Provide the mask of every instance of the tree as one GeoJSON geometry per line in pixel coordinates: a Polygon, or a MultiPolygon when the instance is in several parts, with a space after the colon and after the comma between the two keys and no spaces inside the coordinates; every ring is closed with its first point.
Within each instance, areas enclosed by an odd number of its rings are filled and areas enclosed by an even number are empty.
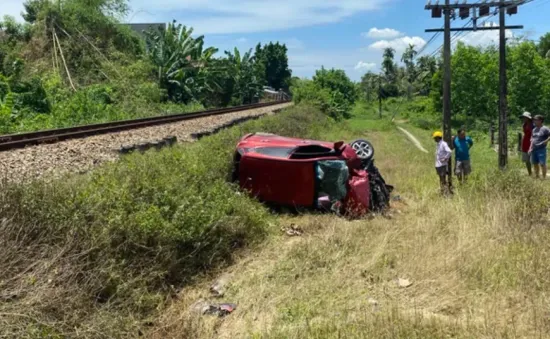
{"type": "Polygon", "coordinates": [[[537,48],[540,55],[545,58],[549,58],[550,56],[550,32],[542,36],[541,37],[538,44],[537,48]]]}
{"type": "Polygon", "coordinates": [[[204,50],[204,37],[200,36],[196,38],[192,37],[193,29],[174,22],[168,24],[166,29],[149,30],[146,34],[147,51],[150,59],[157,69],[157,77],[160,87],[166,89],[170,100],[177,102],[187,103],[194,100],[200,101],[206,93],[214,92],[214,83],[208,72],[214,55],[218,50],[211,47],[204,50]]]}
{"type": "Polygon", "coordinates": [[[453,70],[452,85],[452,109],[458,117],[470,119],[479,119],[488,121],[496,117],[497,109],[498,105],[494,104],[497,99],[498,73],[498,62],[496,50],[493,48],[483,49],[465,45],[459,42],[453,56],[451,66],[453,70]]]}
{"type": "Polygon", "coordinates": [[[374,73],[369,71],[362,76],[360,85],[362,91],[365,95],[366,101],[370,101],[374,100],[378,98],[379,86],[379,82],[381,81],[380,76],[374,73]]]}
{"type": "Polygon", "coordinates": [[[288,65],[287,47],[283,44],[269,42],[271,43],[263,46],[260,44],[257,45],[255,50],[256,66],[255,66],[258,77],[265,80],[267,85],[275,89],[279,89],[288,90],[290,84],[291,72],[288,65]]]}
{"type": "Polygon", "coordinates": [[[395,50],[392,48],[386,48],[383,53],[383,57],[382,68],[383,71],[387,81],[393,84],[396,78],[396,67],[394,62],[395,50]]]}
{"type": "Polygon", "coordinates": [[[545,77],[547,73],[545,70],[545,61],[537,50],[537,46],[533,43],[529,42],[524,42],[511,50],[510,57],[512,66],[509,72],[510,100],[510,110],[518,114],[522,111],[526,110],[532,112],[540,112],[543,106],[544,96],[545,77]]]}
{"type": "Polygon", "coordinates": [[[417,79],[419,90],[422,95],[429,95],[431,86],[431,81],[434,75],[437,70],[437,61],[435,57],[429,56],[423,56],[418,58],[417,65],[418,79],[417,79]]]}
{"type": "Polygon", "coordinates": [[[337,109],[333,109],[332,116],[337,119],[341,117],[346,118],[350,117],[351,106],[354,104],[357,97],[356,89],[354,84],[347,76],[344,70],[332,69],[328,70],[323,67],[319,70],[318,69],[313,77],[313,82],[321,88],[329,91],[331,98],[333,102],[332,107],[337,107],[337,109]]]}
{"type": "Polygon", "coordinates": [[[406,75],[409,82],[409,83],[413,83],[414,82],[417,75],[416,68],[414,63],[414,59],[418,53],[415,49],[413,44],[409,44],[409,45],[403,54],[401,60],[405,65],[406,67],[406,75]]]}
{"type": "Polygon", "coordinates": [[[240,51],[235,47],[233,53],[225,51],[227,58],[228,66],[227,70],[230,80],[232,97],[234,104],[246,104],[254,102],[255,98],[259,97],[262,90],[261,78],[259,80],[254,72],[255,58],[252,54],[252,49],[241,56],[240,51]]]}
{"type": "Polygon", "coordinates": [[[39,13],[48,5],[48,0],[28,0],[23,3],[24,8],[24,12],[22,12],[22,16],[26,22],[32,24],[36,22],[38,18],[39,13]]]}

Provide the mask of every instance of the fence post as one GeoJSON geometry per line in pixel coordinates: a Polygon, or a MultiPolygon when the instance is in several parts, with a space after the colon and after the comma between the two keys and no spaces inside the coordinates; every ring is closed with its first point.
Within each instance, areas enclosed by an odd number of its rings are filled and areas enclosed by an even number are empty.
{"type": "Polygon", "coordinates": [[[520,132],[518,132],[518,141],[517,150],[520,154],[522,151],[522,133],[520,132]]]}
{"type": "Polygon", "coordinates": [[[491,122],[490,129],[490,146],[492,147],[494,144],[495,130],[493,125],[491,122]]]}

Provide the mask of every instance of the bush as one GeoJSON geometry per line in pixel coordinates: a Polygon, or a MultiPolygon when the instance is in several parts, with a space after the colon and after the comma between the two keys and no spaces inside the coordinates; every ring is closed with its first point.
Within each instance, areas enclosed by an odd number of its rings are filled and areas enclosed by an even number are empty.
{"type": "MultiPolygon", "coordinates": [[[[0,184],[0,245],[3,249],[0,267],[4,275],[0,285],[6,294],[19,294],[16,302],[0,305],[0,309],[15,307],[19,313],[27,312],[42,325],[49,324],[58,331],[72,332],[79,327],[111,321],[102,331],[115,331],[126,326],[136,326],[136,321],[158,309],[173,289],[193,280],[198,274],[231,261],[235,250],[260,242],[277,222],[260,203],[242,194],[224,179],[229,177],[234,146],[242,135],[251,132],[262,131],[300,137],[318,138],[328,122],[324,115],[312,107],[299,106],[275,116],[251,122],[203,139],[198,143],[149,153],[128,155],[118,162],[104,166],[85,176],[71,176],[59,181],[42,180],[22,185],[0,184]],[[117,314],[130,313],[131,324],[122,324],[108,316],[100,321],[89,315],[102,304],[109,311],[116,310],[117,314]],[[36,262],[41,265],[29,270],[36,262]]],[[[9,323],[0,333],[20,333],[20,325],[9,323]]],[[[25,318],[19,321],[33,321],[25,318]]]]}
{"type": "Polygon", "coordinates": [[[319,84],[313,81],[303,80],[291,88],[294,102],[299,103],[303,102],[307,104],[315,106],[327,115],[336,120],[340,120],[344,118],[349,118],[351,115],[352,104],[346,99],[345,95],[337,91],[332,91],[328,88],[324,88],[319,84]]]}

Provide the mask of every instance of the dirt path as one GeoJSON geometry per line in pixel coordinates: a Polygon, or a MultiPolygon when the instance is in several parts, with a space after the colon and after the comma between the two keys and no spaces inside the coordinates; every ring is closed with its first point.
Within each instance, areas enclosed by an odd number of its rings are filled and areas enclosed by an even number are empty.
{"type": "Polygon", "coordinates": [[[412,141],[415,146],[421,151],[425,153],[429,153],[428,152],[422,145],[418,139],[408,131],[403,128],[398,126],[397,128],[401,131],[408,137],[410,141],[412,141]]]}

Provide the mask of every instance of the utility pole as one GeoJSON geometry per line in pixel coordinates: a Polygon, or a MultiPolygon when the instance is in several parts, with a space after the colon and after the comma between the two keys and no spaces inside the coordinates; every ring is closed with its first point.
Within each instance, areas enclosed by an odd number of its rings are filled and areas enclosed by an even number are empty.
{"type": "MultiPolygon", "coordinates": [[[[445,0],[444,19],[444,66],[443,89],[443,129],[444,139],[450,147],[451,145],[451,137],[452,133],[451,128],[451,40],[451,24],[450,19],[451,15],[450,0],[445,0]]],[[[447,178],[450,188],[452,187],[452,156],[447,167],[447,178]]]]}
{"type": "Polygon", "coordinates": [[[500,0],[499,27],[500,34],[499,43],[500,47],[499,56],[499,79],[500,85],[499,94],[499,154],[498,159],[500,169],[505,169],[507,165],[508,159],[507,115],[507,87],[506,52],[506,41],[505,18],[505,13],[504,0],[500,0]]]}
{"type": "Polygon", "coordinates": [[[465,0],[462,4],[457,1],[453,4],[446,0],[444,5],[439,5],[439,0],[434,4],[429,0],[424,9],[431,10],[432,18],[440,18],[444,14],[445,25],[443,29],[426,29],[425,32],[444,32],[444,59],[443,100],[443,118],[444,138],[446,142],[450,142],[451,136],[451,82],[450,51],[451,39],[450,32],[454,32],[496,30],[500,30],[500,49],[499,120],[499,166],[502,170],[506,167],[508,154],[507,144],[507,90],[506,67],[506,39],[505,34],[507,29],[523,29],[523,25],[505,26],[505,13],[510,15],[517,14],[517,7],[525,2],[522,0],[508,0],[488,1],[473,3],[467,3],[465,0]],[[491,7],[498,8],[500,16],[499,27],[487,26],[477,27],[477,19],[480,17],[489,16],[491,7]],[[455,18],[458,10],[459,18],[464,19],[469,17],[471,10],[473,13],[473,27],[451,28],[450,21],[451,14],[455,18]]]}
{"type": "Polygon", "coordinates": [[[382,118],[382,94],[381,79],[381,75],[379,75],[378,80],[378,90],[379,96],[378,94],[379,106],[379,118],[382,118]]]}

